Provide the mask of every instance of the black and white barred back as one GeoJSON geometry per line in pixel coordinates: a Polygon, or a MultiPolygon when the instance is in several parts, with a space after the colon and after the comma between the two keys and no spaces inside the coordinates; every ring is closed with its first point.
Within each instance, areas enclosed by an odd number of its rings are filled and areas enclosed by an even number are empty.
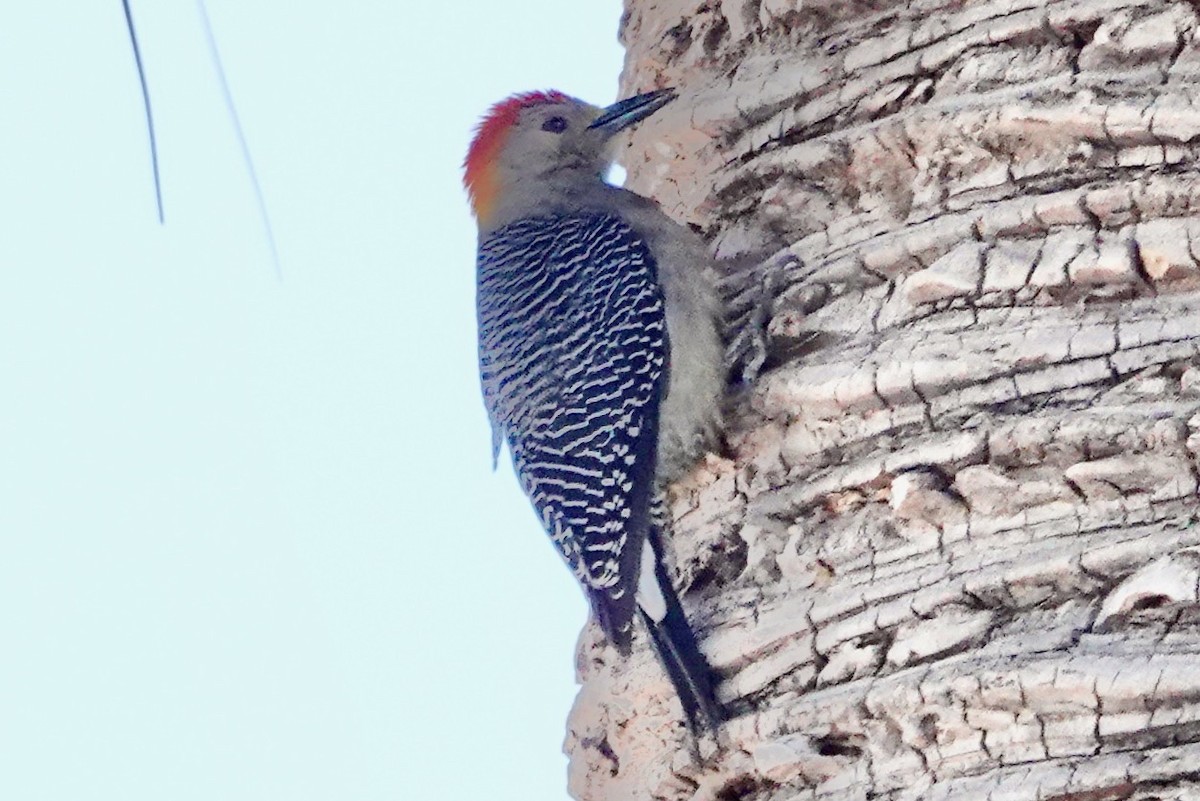
{"type": "Polygon", "coordinates": [[[665,391],[668,351],[664,304],[653,257],[641,237],[614,215],[595,214],[533,218],[516,221],[488,235],[480,244],[478,270],[479,357],[484,399],[493,427],[493,459],[497,458],[501,436],[507,439],[518,478],[552,540],[584,588],[596,616],[607,636],[622,652],[628,652],[642,546],[650,527],[660,395],[665,391]]]}

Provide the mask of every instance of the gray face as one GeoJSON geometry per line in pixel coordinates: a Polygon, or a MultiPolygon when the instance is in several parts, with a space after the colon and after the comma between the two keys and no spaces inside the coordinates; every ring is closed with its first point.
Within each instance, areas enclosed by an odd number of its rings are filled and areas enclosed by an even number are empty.
{"type": "Polygon", "coordinates": [[[581,171],[598,176],[607,168],[611,160],[608,146],[611,135],[604,130],[587,128],[601,113],[600,108],[578,101],[541,104],[523,109],[507,135],[496,165],[502,179],[535,175],[549,180],[558,171],[581,171]]]}

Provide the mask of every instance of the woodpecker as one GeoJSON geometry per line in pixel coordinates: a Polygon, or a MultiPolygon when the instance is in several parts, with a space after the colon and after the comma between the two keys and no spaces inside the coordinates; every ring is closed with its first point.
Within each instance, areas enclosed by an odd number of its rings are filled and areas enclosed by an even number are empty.
{"type": "Polygon", "coordinates": [[[725,716],[714,695],[714,680],[662,562],[663,489],[690,468],[717,436],[725,374],[712,258],[697,233],[667,217],[653,201],[605,182],[616,134],[657,111],[677,97],[671,88],[633,96],[602,109],[556,91],[522,93],[494,105],[479,125],[464,163],[464,182],[478,226],[477,295],[479,362],[484,401],[492,426],[493,467],[505,439],[520,482],[548,534],[584,590],[595,619],[618,653],[630,655],[634,618],[641,618],[694,732],[715,731],[725,716]]]}

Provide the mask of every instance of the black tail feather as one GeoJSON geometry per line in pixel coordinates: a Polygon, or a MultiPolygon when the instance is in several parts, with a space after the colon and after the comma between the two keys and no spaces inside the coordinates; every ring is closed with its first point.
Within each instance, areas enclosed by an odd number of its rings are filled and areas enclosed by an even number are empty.
{"type": "Polygon", "coordinates": [[[666,616],[660,621],[656,621],[643,610],[639,610],[659,659],[679,697],[691,728],[696,735],[707,729],[715,734],[727,715],[715,697],[714,673],[698,647],[693,631],[684,614],[677,596],[659,560],[656,560],[656,574],[666,602],[666,616]]]}

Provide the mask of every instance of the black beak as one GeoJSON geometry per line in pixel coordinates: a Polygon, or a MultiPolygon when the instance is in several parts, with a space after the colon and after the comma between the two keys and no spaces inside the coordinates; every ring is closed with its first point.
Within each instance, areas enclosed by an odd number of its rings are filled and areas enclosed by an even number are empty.
{"type": "Polygon", "coordinates": [[[674,88],[665,88],[634,96],[617,102],[603,109],[599,117],[589,125],[589,129],[600,129],[611,135],[616,133],[638,122],[659,110],[677,97],[674,88]]]}

